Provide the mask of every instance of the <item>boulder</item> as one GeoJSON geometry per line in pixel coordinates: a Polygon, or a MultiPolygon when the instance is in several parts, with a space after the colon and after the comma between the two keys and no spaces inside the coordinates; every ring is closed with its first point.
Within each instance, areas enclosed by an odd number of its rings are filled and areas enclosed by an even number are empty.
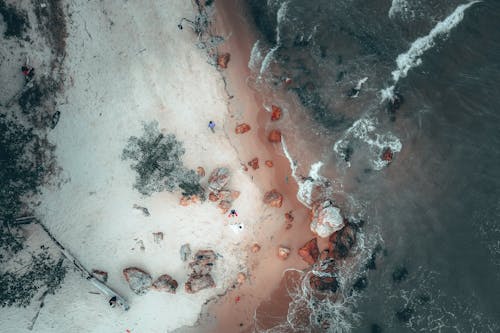
{"type": "Polygon", "coordinates": [[[301,258],[305,261],[311,265],[315,263],[319,256],[319,249],[317,244],[317,240],[318,239],[314,238],[309,241],[302,247],[298,250],[298,253],[301,258]]]}
{"type": "Polygon", "coordinates": [[[317,201],[313,203],[311,213],[311,221],[310,228],[312,232],[323,238],[329,237],[331,235],[344,227],[344,220],[342,216],[338,207],[334,206],[330,200],[326,200],[322,201],[317,201]]]}
{"type": "Polygon", "coordinates": [[[344,221],[345,227],[338,231],[332,234],[329,238],[329,246],[328,248],[329,252],[329,256],[336,259],[341,259],[347,257],[350,251],[355,244],[356,240],[356,235],[358,227],[355,225],[344,221]]]}
{"type": "Polygon", "coordinates": [[[189,264],[189,268],[192,269],[192,275],[205,275],[210,273],[212,268],[215,264],[216,256],[215,252],[211,250],[200,250],[195,254],[194,261],[189,264]]]}
{"type": "Polygon", "coordinates": [[[391,162],[392,162],[393,157],[393,153],[390,147],[387,147],[383,149],[381,158],[382,160],[390,163],[391,162]]]}
{"type": "Polygon", "coordinates": [[[223,189],[225,185],[226,186],[230,179],[230,174],[228,169],[224,167],[219,167],[221,168],[216,168],[211,174],[208,180],[208,187],[213,191],[219,191],[223,189]]]}
{"type": "Polygon", "coordinates": [[[278,249],[278,257],[283,260],[286,260],[288,257],[290,253],[290,249],[288,247],[280,246],[278,249]]]}
{"type": "Polygon", "coordinates": [[[94,269],[92,271],[92,275],[97,279],[104,283],[106,283],[108,279],[108,273],[104,271],[100,270],[94,269]]]}
{"type": "Polygon", "coordinates": [[[158,244],[163,240],[164,236],[163,232],[154,232],[153,235],[153,239],[156,244],[158,244]]]}
{"type": "Polygon", "coordinates": [[[217,63],[220,68],[226,69],[227,67],[227,65],[230,59],[230,54],[228,53],[224,53],[219,55],[218,55],[217,59],[217,63]]]}
{"type": "Polygon", "coordinates": [[[186,244],[183,244],[180,249],[180,256],[182,261],[187,261],[187,260],[191,255],[191,251],[190,246],[187,242],[186,244]]]}
{"type": "Polygon", "coordinates": [[[205,169],[203,167],[199,166],[199,168],[198,166],[196,172],[200,177],[204,177],[205,175],[205,169]]]}
{"type": "Polygon", "coordinates": [[[272,104],[272,108],[271,121],[276,121],[280,119],[281,117],[282,111],[280,107],[273,105],[272,104]]]}
{"type": "Polygon", "coordinates": [[[219,200],[219,199],[218,195],[213,192],[210,192],[208,197],[209,201],[215,202],[219,200]]]}
{"type": "Polygon", "coordinates": [[[154,282],[153,281],[152,288],[158,291],[163,291],[175,294],[178,285],[177,281],[173,279],[170,275],[166,274],[159,276],[154,282]]]}
{"type": "Polygon", "coordinates": [[[268,138],[269,141],[274,143],[281,142],[281,131],[277,129],[274,129],[269,133],[268,138]]]}
{"type": "Polygon", "coordinates": [[[203,289],[210,288],[212,288],[216,286],[214,281],[210,274],[205,274],[207,275],[191,275],[185,285],[185,291],[188,293],[192,294],[197,292],[203,289]]]}
{"type": "Polygon", "coordinates": [[[251,248],[251,252],[254,253],[256,253],[260,251],[261,247],[259,244],[255,243],[254,243],[251,248]]]}
{"type": "Polygon", "coordinates": [[[265,163],[266,166],[270,168],[274,166],[273,162],[270,160],[266,160],[265,163]]]}
{"type": "Polygon", "coordinates": [[[257,157],[255,158],[253,158],[250,162],[249,160],[248,165],[254,169],[255,170],[259,168],[259,161],[257,157]]]}
{"type": "Polygon", "coordinates": [[[135,294],[142,295],[146,293],[152,285],[152,278],[149,274],[142,270],[138,268],[134,267],[130,267],[123,270],[123,274],[131,289],[135,294]]]}
{"type": "Polygon", "coordinates": [[[246,124],[247,123],[243,123],[238,125],[237,126],[235,129],[235,133],[238,134],[242,134],[247,132],[251,129],[250,125],[246,124]]]}
{"type": "Polygon", "coordinates": [[[263,202],[268,205],[272,207],[275,207],[280,208],[282,205],[283,200],[283,196],[275,189],[272,190],[267,192],[264,196],[263,202]]]}

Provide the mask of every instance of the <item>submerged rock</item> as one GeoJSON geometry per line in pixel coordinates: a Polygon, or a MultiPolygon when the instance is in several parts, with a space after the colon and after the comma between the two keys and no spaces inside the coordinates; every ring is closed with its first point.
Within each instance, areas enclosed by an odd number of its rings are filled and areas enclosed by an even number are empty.
{"type": "Polygon", "coordinates": [[[247,132],[251,129],[250,125],[246,124],[247,123],[243,123],[238,125],[237,126],[235,129],[235,133],[238,134],[242,134],[247,132]]]}
{"type": "Polygon", "coordinates": [[[207,275],[191,275],[185,285],[185,290],[186,292],[191,294],[207,288],[212,288],[216,286],[216,285],[213,279],[210,274],[205,274],[207,275]]]}
{"type": "Polygon", "coordinates": [[[318,291],[325,292],[330,292],[334,293],[339,289],[339,284],[335,275],[335,262],[332,260],[325,260],[321,265],[319,269],[312,274],[309,280],[310,284],[312,288],[318,291]]]}
{"type": "Polygon", "coordinates": [[[311,213],[311,221],[310,228],[312,232],[323,238],[329,237],[331,235],[335,232],[343,228],[344,224],[344,220],[342,216],[338,207],[334,206],[330,200],[323,201],[318,201],[313,203],[311,213]]]}
{"type": "Polygon", "coordinates": [[[123,274],[130,287],[132,291],[138,295],[142,295],[146,293],[152,285],[152,278],[149,274],[142,270],[138,268],[134,267],[130,267],[123,270],[123,274]]]}
{"type": "Polygon", "coordinates": [[[317,240],[318,239],[314,238],[309,241],[302,247],[299,249],[298,253],[301,258],[309,264],[311,265],[315,263],[319,256],[319,249],[317,244],[317,240]]]}
{"type": "Polygon", "coordinates": [[[356,240],[357,227],[353,224],[347,223],[345,227],[341,230],[337,231],[329,237],[329,253],[332,258],[339,259],[346,258],[349,252],[355,244],[356,240]]]}
{"type": "Polygon", "coordinates": [[[208,187],[213,191],[219,191],[223,189],[225,185],[226,186],[230,179],[230,174],[228,169],[224,167],[219,167],[221,168],[216,168],[211,174],[208,180],[208,187]]]}
{"type": "Polygon", "coordinates": [[[249,160],[248,165],[254,169],[255,170],[259,168],[259,160],[256,156],[256,158],[253,158],[250,162],[249,160]]]}
{"type": "Polygon", "coordinates": [[[266,192],[264,196],[263,202],[268,205],[272,207],[275,207],[280,208],[282,205],[283,200],[283,196],[275,189],[272,190],[267,192],[266,192]]]}
{"type": "Polygon", "coordinates": [[[281,131],[277,129],[274,129],[269,133],[268,138],[269,141],[275,143],[281,142],[281,131]]]}
{"type": "Polygon", "coordinates": [[[152,288],[159,291],[163,291],[175,294],[177,289],[178,285],[177,281],[173,279],[170,275],[166,274],[163,274],[154,281],[152,285],[152,288]]]}

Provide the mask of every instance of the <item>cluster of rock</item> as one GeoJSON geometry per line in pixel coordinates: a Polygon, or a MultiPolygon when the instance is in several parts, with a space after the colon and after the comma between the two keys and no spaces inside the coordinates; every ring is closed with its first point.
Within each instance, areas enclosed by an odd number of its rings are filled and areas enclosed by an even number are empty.
{"type": "Polygon", "coordinates": [[[123,274],[130,287],[132,291],[138,295],[142,295],[146,293],[151,289],[167,292],[175,294],[178,285],[177,281],[173,279],[170,275],[164,274],[158,277],[154,282],[150,274],[136,267],[128,267],[123,270],[123,274]]]}
{"type": "Polygon", "coordinates": [[[232,206],[232,202],[238,198],[241,192],[237,191],[228,189],[226,187],[230,179],[230,174],[228,169],[224,167],[220,167],[215,169],[211,174],[208,180],[208,187],[210,191],[208,198],[210,201],[218,203],[218,208],[221,209],[222,213],[226,213],[232,206]]]}
{"type": "Polygon", "coordinates": [[[210,250],[199,250],[195,255],[194,260],[188,265],[192,271],[185,285],[185,289],[187,293],[195,293],[203,289],[215,287],[215,283],[210,273],[215,263],[216,255],[214,251],[210,250]]]}

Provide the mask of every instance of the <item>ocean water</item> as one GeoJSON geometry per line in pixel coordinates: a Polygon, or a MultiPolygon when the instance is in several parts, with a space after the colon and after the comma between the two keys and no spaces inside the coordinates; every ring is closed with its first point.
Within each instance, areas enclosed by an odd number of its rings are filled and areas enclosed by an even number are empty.
{"type": "Polygon", "coordinates": [[[277,101],[284,109],[289,124],[284,132],[284,154],[289,158],[295,177],[310,176],[302,184],[298,197],[305,205],[309,204],[311,186],[316,182],[328,182],[330,194],[341,206],[348,217],[366,221],[359,235],[357,246],[348,260],[339,264],[340,291],[334,296],[315,300],[305,282],[309,272],[289,271],[288,291],[291,297],[288,316],[257,328],[264,332],[500,332],[500,83],[500,1],[378,0],[247,0],[248,9],[259,38],[253,48],[248,66],[253,71],[249,82],[257,92],[275,92],[277,101]],[[390,164],[381,157],[387,147],[394,153],[390,164]],[[293,81],[289,84],[282,84],[287,77],[293,81]],[[389,107],[399,101],[400,108],[389,107]]]}

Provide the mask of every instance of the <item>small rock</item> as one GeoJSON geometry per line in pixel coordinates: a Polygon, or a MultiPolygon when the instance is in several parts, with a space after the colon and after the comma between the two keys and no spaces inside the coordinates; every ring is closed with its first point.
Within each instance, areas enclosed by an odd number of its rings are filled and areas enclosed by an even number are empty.
{"type": "Polygon", "coordinates": [[[193,203],[195,203],[199,202],[199,197],[196,195],[192,195],[190,196],[182,196],[180,200],[180,205],[183,206],[187,206],[193,203]]]}
{"type": "Polygon", "coordinates": [[[135,205],[134,203],[133,208],[138,210],[142,212],[144,216],[149,217],[150,215],[149,210],[145,207],[140,206],[136,204],[135,205]]]}
{"type": "Polygon", "coordinates": [[[318,239],[314,238],[309,241],[302,247],[299,249],[298,253],[301,258],[309,264],[311,265],[315,263],[319,256],[319,249],[317,244],[317,240],[318,239]]]}
{"type": "Polygon", "coordinates": [[[242,170],[244,171],[248,171],[248,167],[243,163],[240,163],[241,167],[242,165],[242,170]]]}
{"type": "Polygon", "coordinates": [[[247,132],[251,129],[250,125],[246,124],[247,123],[243,123],[238,125],[237,126],[235,129],[235,133],[238,134],[242,134],[247,132]]]}
{"type": "Polygon", "coordinates": [[[272,110],[271,121],[276,121],[280,119],[281,118],[282,110],[278,106],[272,105],[272,110]]]}
{"type": "Polygon", "coordinates": [[[270,168],[274,166],[273,162],[270,160],[266,160],[265,163],[266,166],[270,168]]]}
{"type": "Polygon", "coordinates": [[[199,166],[196,171],[197,173],[200,177],[204,177],[205,175],[205,169],[203,167],[199,166]]]}
{"type": "Polygon", "coordinates": [[[190,246],[188,243],[181,245],[180,252],[181,260],[185,262],[191,255],[191,251],[190,246]]]}
{"type": "Polygon", "coordinates": [[[282,246],[281,245],[278,249],[278,257],[283,260],[286,260],[288,257],[290,253],[290,249],[286,247],[282,246]]]}
{"type": "Polygon", "coordinates": [[[293,211],[290,211],[284,214],[286,223],[291,223],[289,224],[293,223],[294,219],[293,215],[293,211]]]}
{"type": "Polygon", "coordinates": [[[138,268],[134,267],[130,267],[123,270],[123,274],[131,289],[135,294],[142,295],[146,293],[152,285],[152,279],[150,275],[144,271],[138,268]]]}
{"type": "Polygon", "coordinates": [[[192,294],[197,292],[203,289],[210,288],[212,288],[216,286],[214,281],[210,274],[205,274],[207,275],[191,275],[185,285],[185,291],[188,293],[192,294]]]}
{"type": "Polygon", "coordinates": [[[92,271],[92,275],[97,279],[104,283],[106,283],[108,279],[108,273],[104,271],[100,270],[94,269],[92,271]]]}
{"type": "Polygon", "coordinates": [[[268,138],[269,141],[275,143],[281,142],[281,131],[276,129],[274,129],[269,133],[268,138]]]}
{"type": "Polygon", "coordinates": [[[280,208],[282,205],[283,200],[283,196],[275,189],[274,189],[264,194],[264,200],[263,198],[264,203],[272,207],[275,207],[280,208]]]}
{"type": "Polygon", "coordinates": [[[154,282],[153,281],[152,288],[158,291],[163,291],[175,294],[177,289],[178,285],[177,281],[173,279],[170,275],[166,274],[159,276],[154,282]]]}
{"type": "Polygon", "coordinates": [[[54,129],[57,125],[59,121],[61,113],[60,111],[56,111],[53,115],[51,121],[51,129],[54,129]]]}
{"type": "Polygon", "coordinates": [[[230,59],[230,54],[228,53],[224,53],[219,55],[218,54],[217,63],[220,68],[226,69],[227,67],[227,65],[230,59]]]}
{"type": "Polygon", "coordinates": [[[261,247],[261,246],[255,243],[254,243],[251,248],[251,252],[254,253],[256,253],[260,251],[261,247]]]}
{"type": "Polygon", "coordinates": [[[243,284],[246,280],[246,276],[245,274],[240,272],[240,273],[237,274],[237,280],[238,284],[243,284]]]}
{"type": "Polygon", "coordinates": [[[284,82],[286,85],[290,85],[292,83],[292,79],[288,77],[286,78],[285,78],[284,82]]]}
{"type": "Polygon", "coordinates": [[[259,168],[259,161],[257,157],[255,158],[253,158],[250,162],[249,160],[248,165],[252,167],[255,170],[259,168]]]}
{"type": "Polygon", "coordinates": [[[215,191],[219,191],[223,189],[225,185],[226,186],[230,179],[230,176],[229,169],[225,168],[226,167],[222,167],[220,168],[216,168],[211,174],[208,180],[208,186],[211,190],[215,191]]]}

